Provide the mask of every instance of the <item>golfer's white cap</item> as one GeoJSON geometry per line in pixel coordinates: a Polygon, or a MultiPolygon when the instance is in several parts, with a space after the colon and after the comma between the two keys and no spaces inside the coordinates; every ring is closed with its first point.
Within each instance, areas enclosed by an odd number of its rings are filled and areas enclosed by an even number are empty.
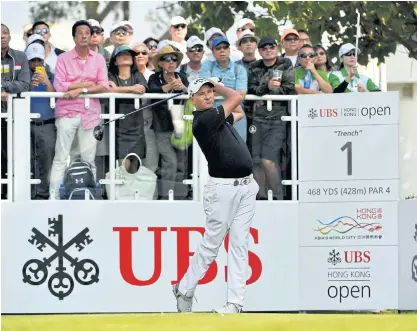
{"type": "Polygon", "coordinates": [[[189,96],[191,97],[199,91],[202,86],[207,84],[208,85],[212,87],[214,87],[214,84],[207,79],[201,78],[199,78],[194,80],[189,84],[188,88],[189,96]]]}
{"type": "MultiPolygon", "coordinates": [[[[351,50],[355,50],[356,48],[353,44],[349,43],[346,43],[341,46],[338,53],[340,58],[345,54],[351,51],[351,50]]],[[[358,48],[358,53],[359,55],[360,51],[358,48]]]]}

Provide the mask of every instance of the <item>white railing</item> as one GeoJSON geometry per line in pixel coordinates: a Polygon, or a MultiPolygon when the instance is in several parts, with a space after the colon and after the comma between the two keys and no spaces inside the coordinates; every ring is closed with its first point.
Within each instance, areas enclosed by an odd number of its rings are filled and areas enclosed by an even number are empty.
{"type": "MultiPolygon", "coordinates": [[[[9,201],[26,201],[30,200],[31,185],[40,184],[40,179],[31,179],[30,136],[30,118],[39,118],[40,114],[30,112],[30,101],[31,97],[42,98],[50,98],[50,107],[55,109],[56,99],[64,97],[64,93],[56,92],[26,92],[21,94],[21,98],[17,98],[13,95],[9,95],[7,113],[2,113],[1,117],[7,119],[8,135],[8,174],[6,179],[1,178],[1,183],[7,184],[7,195],[9,201]]],[[[253,101],[260,100],[267,102],[267,109],[272,111],[272,101],[288,101],[290,105],[291,116],[282,116],[282,121],[291,121],[291,180],[283,180],[282,185],[292,185],[292,200],[297,200],[298,193],[297,172],[297,96],[284,96],[266,95],[262,97],[247,95],[245,99],[253,101]]],[[[125,116],[122,114],[115,114],[115,99],[135,99],[134,108],[139,110],[142,99],[164,99],[175,95],[173,94],[146,94],[140,95],[116,93],[99,94],[80,96],[85,99],[85,109],[89,108],[90,98],[109,99],[109,114],[101,114],[101,119],[110,120],[125,116]]],[[[206,160],[194,138],[193,145],[193,169],[192,180],[184,180],[182,184],[193,185],[193,200],[198,201],[203,196],[200,188],[204,186],[204,181],[207,174],[207,165],[199,160],[206,160]]],[[[115,122],[110,122],[109,127],[109,170],[110,180],[101,179],[100,184],[110,184],[109,200],[115,200],[115,185],[119,183],[115,178],[115,149],[116,145],[115,138],[115,122]]],[[[187,100],[189,96],[185,94],[174,98],[187,100]]],[[[192,120],[192,115],[184,116],[184,120],[192,120]]],[[[173,104],[173,99],[167,101],[169,106],[173,104]]]]}

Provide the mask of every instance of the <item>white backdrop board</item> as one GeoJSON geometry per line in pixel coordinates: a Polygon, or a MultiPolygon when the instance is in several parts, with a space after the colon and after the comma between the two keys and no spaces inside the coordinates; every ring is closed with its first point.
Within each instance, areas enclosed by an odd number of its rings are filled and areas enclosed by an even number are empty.
{"type": "MultiPolygon", "coordinates": [[[[2,313],[56,313],[131,312],[176,312],[176,303],[170,286],[186,271],[191,256],[200,241],[204,228],[205,218],[201,204],[190,202],[163,203],[113,202],[97,203],[90,201],[37,202],[2,204],[2,280],[2,313]],[[69,285],[73,283],[72,291],[52,285],[69,285]],[[59,256],[63,257],[60,265],[59,256]],[[58,215],[62,215],[61,222],[58,215]]],[[[298,310],[298,258],[297,221],[298,206],[296,202],[279,204],[266,202],[258,204],[251,231],[248,280],[244,310],[249,311],[288,310],[298,310]]],[[[216,262],[203,280],[206,284],[199,286],[196,293],[198,300],[194,305],[195,311],[209,311],[225,303],[226,295],[225,267],[227,263],[227,255],[223,244],[216,262]]]]}

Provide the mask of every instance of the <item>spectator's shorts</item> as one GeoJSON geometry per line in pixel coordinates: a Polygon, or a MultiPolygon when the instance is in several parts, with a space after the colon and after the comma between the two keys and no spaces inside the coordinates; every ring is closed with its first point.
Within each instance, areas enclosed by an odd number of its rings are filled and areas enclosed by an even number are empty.
{"type": "Polygon", "coordinates": [[[262,159],[271,161],[278,163],[281,150],[285,145],[286,129],[285,122],[283,122],[279,119],[255,119],[248,119],[248,133],[247,144],[254,163],[259,164],[262,159]]]}

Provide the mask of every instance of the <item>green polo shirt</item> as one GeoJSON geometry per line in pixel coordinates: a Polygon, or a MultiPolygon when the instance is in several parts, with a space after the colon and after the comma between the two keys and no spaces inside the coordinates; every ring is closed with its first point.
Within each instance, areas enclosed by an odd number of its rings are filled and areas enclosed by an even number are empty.
{"type": "MultiPolygon", "coordinates": [[[[380,89],[370,78],[365,75],[359,75],[359,73],[356,73],[355,78],[350,81],[347,88],[346,88],[345,92],[356,92],[358,91],[356,82],[360,83],[364,87],[369,91],[380,91],[380,89]]],[[[331,72],[329,76],[329,82],[333,89],[339,86],[345,79],[347,75],[347,72],[345,68],[341,68],[341,70],[337,71],[331,72]]]]}
{"type": "MultiPolygon", "coordinates": [[[[296,67],[295,70],[295,84],[301,85],[299,86],[303,88],[304,88],[304,78],[306,70],[304,68],[300,67],[296,67]]],[[[318,91],[320,91],[320,87],[318,82],[315,78],[313,74],[312,75],[310,89],[318,91]]],[[[328,80],[326,72],[317,69],[317,73],[322,77],[324,81],[328,82],[328,80]]]]}

